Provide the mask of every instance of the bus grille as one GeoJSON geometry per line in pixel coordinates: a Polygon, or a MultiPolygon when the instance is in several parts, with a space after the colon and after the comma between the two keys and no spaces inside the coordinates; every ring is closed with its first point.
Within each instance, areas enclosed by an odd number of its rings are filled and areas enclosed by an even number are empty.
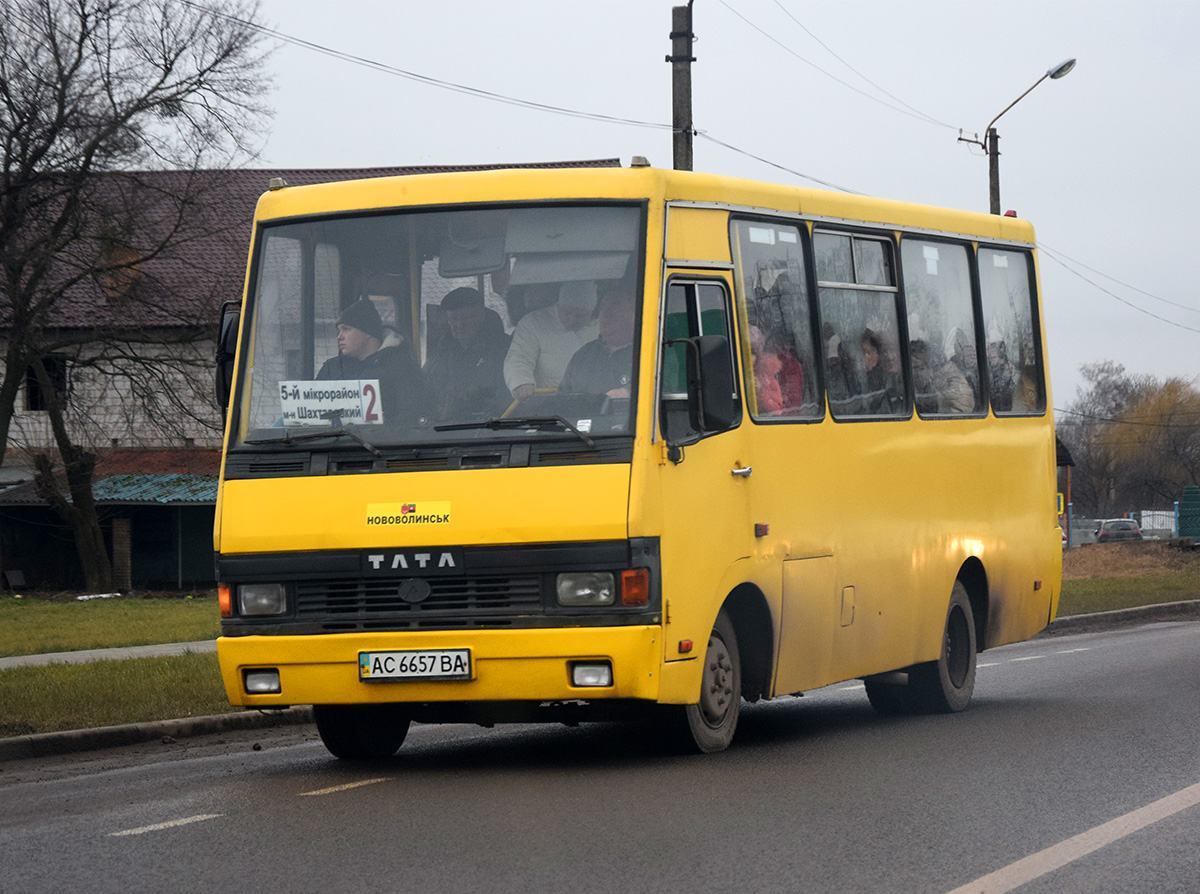
{"type": "Polygon", "coordinates": [[[305,581],[297,584],[297,620],[317,621],[327,630],[440,629],[507,626],[521,617],[542,613],[541,584],[538,576],[513,577],[496,576],[467,578],[427,578],[432,593],[422,602],[411,604],[400,598],[399,590],[403,580],[381,579],[338,581],[305,581]]]}

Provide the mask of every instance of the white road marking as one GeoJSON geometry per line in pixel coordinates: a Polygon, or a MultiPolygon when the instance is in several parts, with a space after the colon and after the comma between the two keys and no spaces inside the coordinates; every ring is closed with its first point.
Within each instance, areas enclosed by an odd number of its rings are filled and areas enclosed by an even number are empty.
{"type": "Polygon", "coordinates": [[[1069,864],[1103,847],[1159,821],[1200,803],[1200,782],[1096,827],[953,890],[948,894],[1005,894],[1031,881],[1069,864]]]}
{"type": "Polygon", "coordinates": [[[998,666],[1000,662],[992,662],[988,663],[977,663],[977,669],[989,668],[998,666]]]}
{"type": "Polygon", "coordinates": [[[1011,662],[1022,662],[1026,661],[1039,660],[1045,656],[1035,655],[1031,656],[1021,657],[1010,659],[1011,662]]]}
{"type": "Polygon", "coordinates": [[[1072,649],[1059,651],[1055,654],[1073,654],[1079,652],[1083,652],[1090,651],[1090,648],[1086,647],[1081,647],[1072,649]]]}
{"type": "Polygon", "coordinates": [[[390,780],[387,778],[375,778],[339,785],[303,793],[299,796],[320,796],[349,790],[390,780]]]}
{"type": "Polygon", "coordinates": [[[204,814],[165,822],[132,829],[109,833],[109,837],[116,837],[138,835],[221,817],[221,814],[204,814]]]}

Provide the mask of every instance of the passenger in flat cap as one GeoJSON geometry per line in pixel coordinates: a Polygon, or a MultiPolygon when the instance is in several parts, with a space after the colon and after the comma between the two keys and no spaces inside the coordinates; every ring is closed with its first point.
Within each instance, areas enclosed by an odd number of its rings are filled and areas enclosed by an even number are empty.
{"type": "Polygon", "coordinates": [[[510,342],[499,313],[485,306],[482,294],[474,288],[462,287],[450,291],[440,303],[448,328],[448,335],[432,347],[423,371],[434,409],[433,414],[438,421],[472,421],[500,415],[512,400],[504,382],[503,366],[510,342]]]}

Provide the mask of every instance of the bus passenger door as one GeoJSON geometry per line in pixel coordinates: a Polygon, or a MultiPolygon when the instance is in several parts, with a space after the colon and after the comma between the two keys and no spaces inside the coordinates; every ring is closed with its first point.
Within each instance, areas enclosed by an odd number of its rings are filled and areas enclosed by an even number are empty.
{"type": "Polygon", "coordinates": [[[722,277],[675,274],[669,276],[663,318],[659,378],[660,393],[658,435],[664,441],[660,473],[663,513],[661,538],[664,596],[668,602],[665,660],[702,657],[714,615],[736,577],[731,567],[751,555],[755,533],[749,512],[752,463],[745,434],[736,337],[729,281],[722,277]],[[690,412],[686,352],[696,348],[686,341],[701,336],[724,336],[730,352],[735,408],[733,425],[724,431],[699,431],[695,414],[695,383],[691,383],[693,408],[690,412]],[[690,654],[681,652],[680,642],[691,640],[696,650],[690,654]]]}

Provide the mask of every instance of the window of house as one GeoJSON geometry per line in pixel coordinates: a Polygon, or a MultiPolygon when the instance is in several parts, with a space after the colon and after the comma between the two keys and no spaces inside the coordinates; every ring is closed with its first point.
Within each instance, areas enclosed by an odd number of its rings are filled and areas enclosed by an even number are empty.
{"type": "MultiPolygon", "coordinates": [[[[38,378],[35,368],[31,366],[26,369],[25,382],[25,389],[26,409],[30,411],[43,411],[48,409],[47,397],[38,378]]],[[[68,367],[66,358],[57,356],[44,357],[41,362],[52,385],[56,392],[61,395],[67,393],[68,379],[67,373],[68,367]]]]}

